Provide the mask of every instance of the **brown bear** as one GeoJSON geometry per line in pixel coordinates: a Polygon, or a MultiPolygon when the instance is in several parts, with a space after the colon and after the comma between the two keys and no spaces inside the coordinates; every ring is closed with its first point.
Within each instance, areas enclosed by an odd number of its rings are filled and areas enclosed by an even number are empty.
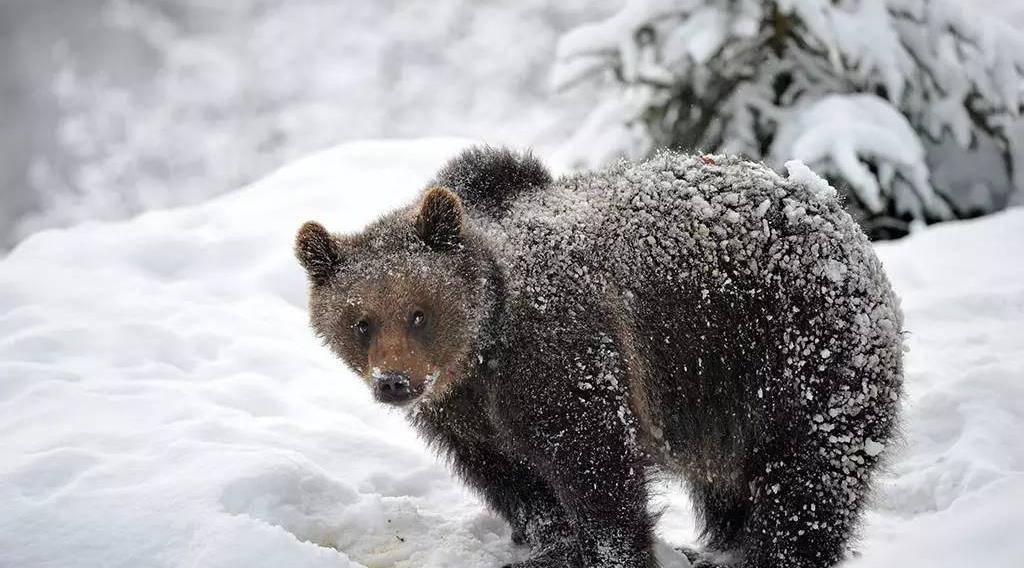
{"type": "Polygon", "coordinates": [[[518,567],[655,567],[647,485],[655,472],[684,479],[699,517],[703,549],[687,553],[696,565],[824,567],[841,561],[868,493],[871,475],[896,427],[902,379],[902,319],[896,298],[867,239],[825,183],[802,168],[786,179],[761,164],[727,156],[690,156],[665,151],[642,163],[623,162],[600,171],[553,179],[533,156],[503,149],[472,148],[445,165],[417,202],[383,217],[358,234],[333,235],[312,221],[299,230],[295,253],[309,274],[311,325],[328,346],[363,379],[379,401],[404,407],[413,425],[513,528],[513,540],[533,546],[536,556],[518,567]]]}

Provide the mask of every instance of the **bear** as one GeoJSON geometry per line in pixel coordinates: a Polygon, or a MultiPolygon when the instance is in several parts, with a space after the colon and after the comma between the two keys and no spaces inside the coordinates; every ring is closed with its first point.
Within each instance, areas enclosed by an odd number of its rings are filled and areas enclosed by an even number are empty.
{"type": "Polygon", "coordinates": [[[375,221],[358,234],[334,234],[312,221],[298,231],[294,252],[309,276],[311,328],[384,404],[402,408],[414,428],[512,529],[512,541],[532,547],[533,558],[506,567],[656,567],[652,546],[655,517],[648,503],[653,478],[680,478],[692,499],[702,546],[683,550],[695,566],[824,568],[843,560],[869,493],[872,475],[897,434],[902,384],[903,323],[899,303],[866,236],[843,207],[834,189],[800,163],[791,163],[788,177],[741,157],[660,152],[641,162],[622,161],[599,170],[555,177],[529,152],[483,146],[467,149],[442,168],[414,202],[375,221]]]}

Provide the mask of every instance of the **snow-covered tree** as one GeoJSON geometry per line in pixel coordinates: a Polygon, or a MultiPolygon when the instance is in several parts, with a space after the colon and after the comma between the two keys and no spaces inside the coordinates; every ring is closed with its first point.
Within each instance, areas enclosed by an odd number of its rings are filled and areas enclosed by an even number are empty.
{"type": "Polygon", "coordinates": [[[627,0],[622,10],[605,20],[576,28],[561,38],[554,78],[556,86],[564,89],[596,76],[604,78],[609,93],[565,147],[565,159],[578,165],[594,165],[621,156],[640,158],[658,147],[746,154],[779,167],[790,159],[800,159],[849,193],[848,205],[875,238],[905,234],[908,220],[928,222],[1003,209],[1024,186],[1024,33],[991,17],[983,17],[964,0],[627,0]]]}

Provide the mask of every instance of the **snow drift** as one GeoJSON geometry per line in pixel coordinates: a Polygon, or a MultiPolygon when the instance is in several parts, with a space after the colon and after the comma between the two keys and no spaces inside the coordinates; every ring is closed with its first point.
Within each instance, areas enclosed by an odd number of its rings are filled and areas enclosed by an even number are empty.
{"type": "MultiPolygon", "coordinates": [[[[150,213],[121,223],[94,223],[33,234],[0,262],[0,515],[0,566],[201,566],[206,567],[493,566],[529,555],[509,542],[509,529],[420,445],[400,415],[373,404],[367,391],[315,339],[305,323],[305,277],[290,253],[294,231],[306,219],[318,218],[337,230],[356,230],[380,213],[410,200],[443,161],[466,145],[459,140],[354,143],[307,158],[245,189],[196,207],[150,213]]],[[[944,225],[878,248],[906,310],[909,344],[904,446],[881,480],[853,566],[1012,566],[1023,557],[1024,448],[1017,439],[1024,426],[1024,264],[1009,257],[1024,238],[1024,210],[1015,209],[983,220],[944,225]]],[[[690,543],[695,532],[685,497],[679,487],[663,486],[661,500],[667,508],[658,529],[667,543],[690,543]]]]}

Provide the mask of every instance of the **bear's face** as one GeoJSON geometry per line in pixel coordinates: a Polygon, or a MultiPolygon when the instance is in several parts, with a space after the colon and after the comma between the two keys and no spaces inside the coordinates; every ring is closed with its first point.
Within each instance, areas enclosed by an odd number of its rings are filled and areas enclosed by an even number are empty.
{"type": "Polygon", "coordinates": [[[457,197],[447,189],[430,189],[417,211],[389,215],[355,236],[333,236],[317,223],[306,223],[297,236],[296,255],[310,277],[310,309],[312,326],[329,347],[368,384],[378,401],[398,405],[443,397],[472,367],[475,342],[485,311],[485,288],[479,265],[463,245],[464,234],[462,209],[457,197]]]}

